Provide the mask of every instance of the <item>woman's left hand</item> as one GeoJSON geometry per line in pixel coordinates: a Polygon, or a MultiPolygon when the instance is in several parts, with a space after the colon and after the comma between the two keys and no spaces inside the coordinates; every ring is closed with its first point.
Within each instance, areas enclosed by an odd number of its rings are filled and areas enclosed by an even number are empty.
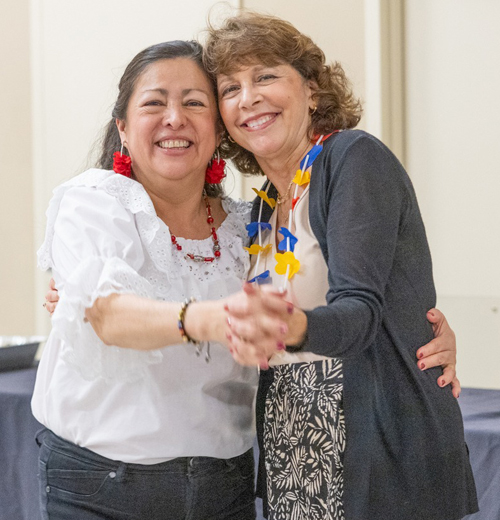
{"type": "Polygon", "coordinates": [[[432,324],[435,338],[430,342],[418,349],[416,354],[418,361],[418,365],[421,370],[425,370],[432,367],[442,366],[443,370],[443,375],[438,378],[438,386],[444,387],[451,383],[453,395],[457,398],[459,397],[461,390],[460,382],[456,376],[456,338],[445,317],[439,310],[434,308],[429,310],[427,314],[428,321],[432,324]]]}

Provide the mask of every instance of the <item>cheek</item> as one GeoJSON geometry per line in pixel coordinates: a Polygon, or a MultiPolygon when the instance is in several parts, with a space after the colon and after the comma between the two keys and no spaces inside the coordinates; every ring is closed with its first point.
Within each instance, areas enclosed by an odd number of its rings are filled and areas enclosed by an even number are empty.
{"type": "Polygon", "coordinates": [[[219,104],[219,108],[220,112],[223,122],[227,128],[235,126],[234,125],[234,110],[231,110],[231,106],[229,102],[223,102],[219,104]]]}

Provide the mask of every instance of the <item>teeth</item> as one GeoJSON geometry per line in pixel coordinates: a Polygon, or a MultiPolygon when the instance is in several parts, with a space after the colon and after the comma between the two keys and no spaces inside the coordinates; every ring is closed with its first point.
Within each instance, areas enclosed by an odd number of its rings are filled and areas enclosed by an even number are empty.
{"type": "Polygon", "coordinates": [[[262,125],[267,122],[274,118],[274,115],[267,115],[255,120],[253,120],[247,123],[247,127],[253,128],[262,125]]]}
{"type": "Polygon", "coordinates": [[[189,141],[183,140],[165,140],[167,141],[162,141],[158,143],[158,146],[162,148],[186,148],[190,145],[189,141]]]}

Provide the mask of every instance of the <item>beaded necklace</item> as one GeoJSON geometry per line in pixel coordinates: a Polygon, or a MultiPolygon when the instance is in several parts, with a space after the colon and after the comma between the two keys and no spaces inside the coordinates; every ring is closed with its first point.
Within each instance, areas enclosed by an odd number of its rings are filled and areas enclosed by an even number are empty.
{"type": "MultiPolygon", "coordinates": [[[[284,238],[278,245],[279,252],[275,254],[276,263],[275,270],[277,274],[284,275],[283,289],[287,289],[288,281],[300,270],[300,261],[295,258],[294,251],[298,239],[290,231],[292,224],[295,206],[299,199],[298,192],[299,186],[309,184],[312,165],[322,150],[324,141],[329,138],[332,134],[341,131],[338,130],[325,136],[321,135],[300,163],[300,167],[297,171],[284,197],[277,197],[283,202],[287,199],[290,188],[295,183],[295,188],[292,200],[292,204],[288,214],[288,227],[282,226],[278,231],[284,238]]],[[[265,222],[261,222],[264,201],[274,210],[277,204],[276,199],[268,197],[269,183],[265,191],[253,189],[260,198],[258,221],[247,224],[248,237],[258,236],[258,243],[245,248],[250,254],[257,255],[255,267],[255,272],[259,273],[259,265],[261,257],[269,252],[272,248],[272,243],[262,247],[262,229],[272,230],[271,224],[265,222]]],[[[252,278],[249,282],[263,282],[270,277],[270,271],[266,270],[252,278]]]]}
{"type": "MultiPolygon", "coordinates": [[[[213,243],[213,247],[214,257],[204,257],[201,255],[197,255],[190,253],[186,253],[185,256],[186,259],[190,259],[196,262],[205,262],[207,263],[212,262],[216,259],[220,258],[221,255],[219,242],[215,227],[213,226],[214,220],[211,213],[211,209],[207,195],[204,192],[204,198],[206,206],[207,218],[207,222],[211,228],[211,235],[213,243]]],[[[172,234],[171,239],[172,244],[178,251],[182,251],[182,246],[178,244],[176,236],[172,234]]]]}

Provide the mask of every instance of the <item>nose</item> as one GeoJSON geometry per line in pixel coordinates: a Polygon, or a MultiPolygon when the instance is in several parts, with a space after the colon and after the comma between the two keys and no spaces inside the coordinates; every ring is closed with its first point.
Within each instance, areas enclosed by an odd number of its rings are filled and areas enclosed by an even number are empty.
{"type": "Polygon", "coordinates": [[[164,112],[163,119],[163,124],[170,127],[175,130],[175,129],[182,128],[186,123],[186,115],[184,111],[184,106],[175,104],[177,105],[170,105],[166,107],[164,112]]]}
{"type": "Polygon", "coordinates": [[[252,85],[246,85],[241,87],[240,95],[239,100],[239,108],[252,108],[262,100],[262,96],[260,92],[257,88],[252,85]]]}

